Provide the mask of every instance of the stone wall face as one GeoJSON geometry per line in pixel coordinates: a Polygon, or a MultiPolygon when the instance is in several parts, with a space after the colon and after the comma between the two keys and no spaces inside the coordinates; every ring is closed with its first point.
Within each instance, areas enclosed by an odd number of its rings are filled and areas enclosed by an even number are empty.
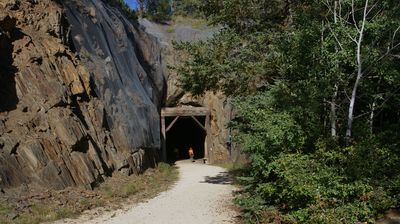
{"type": "Polygon", "coordinates": [[[114,172],[119,171],[128,174],[140,172],[148,166],[154,165],[160,146],[159,111],[165,96],[166,86],[164,78],[164,66],[157,41],[125,18],[117,9],[107,6],[101,0],[83,1],[62,1],[62,5],[50,0],[31,1],[1,0],[0,6],[0,188],[14,187],[23,184],[37,184],[48,188],[60,189],[70,186],[82,186],[90,188],[114,172]]]}
{"type": "MultiPolygon", "coordinates": [[[[211,144],[209,148],[210,163],[222,163],[235,159],[230,150],[227,144],[230,135],[229,130],[227,127],[232,115],[232,109],[229,99],[221,93],[208,92],[199,97],[194,97],[189,93],[185,92],[179,85],[178,75],[173,71],[169,71],[167,81],[168,85],[165,107],[172,107],[184,105],[208,107],[211,111],[210,130],[211,144]]],[[[145,27],[146,31],[157,37],[160,43],[162,43],[162,54],[165,60],[168,65],[176,65],[183,57],[173,49],[172,41],[190,41],[205,40],[211,37],[216,32],[218,32],[218,28],[203,27],[202,29],[196,29],[187,24],[175,24],[173,28],[174,32],[172,33],[168,31],[168,26],[156,24],[150,22],[146,20],[141,20],[140,24],[145,27]]]]}

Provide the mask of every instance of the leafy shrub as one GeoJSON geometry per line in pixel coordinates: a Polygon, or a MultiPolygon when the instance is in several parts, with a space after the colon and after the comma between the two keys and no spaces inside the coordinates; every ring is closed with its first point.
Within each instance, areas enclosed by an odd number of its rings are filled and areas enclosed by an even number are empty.
{"type": "MultiPolygon", "coordinates": [[[[247,173],[247,177],[239,178],[245,186],[246,193],[237,199],[238,204],[244,209],[246,219],[252,222],[265,218],[272,219],[265,216],[266,211],[274,211],[272,216],[279,216],[279,220],[289,223],[353,223],[360,221],[372,221],[380,214],[399,202],[399,178],[397,174],[393,174],[391,169],[385,169],[385,161],[393,165],[398,158],[393,151],[369,147],[371,151],[384,152],[392,158],[366,155],[362,147],[355,147],[348,149],[344,149],[335,153],[322,153],[323,149],[311,154],[297,153],[282,153],[274,158],[272,162],[265,163],[263,168],[254,166],[252,168],[262,169],[262,179],[254,175],[254,171],[247,173]],[[379,177],[371,174],[378,173],[379,177]],[[361,162],[353,162],[358,160],[361,162]]],[[[268,223],[265,220],[259,223],[268,223]]]]}
{"type": "Polygon", "coordinates": [[[159,162],[157,167],[158,171],[162,173],[168,173],[172,171],[173,171],[173,167],[167,163],[161,162],[159,162]]]}
{"type": "Polygon", "coordinates": [[[262,223],[355,223],[359,221],[372,221],[380,214],[399,202],[399,175],[393,171],[393,167],[397,167],[400,163],[400,155],[397,141],[386,140],[387,144],[382,143],[387,135],[376,135],[349,147],[341,147],[334,138],[320,138],[311,144],[312,148],[306,148],[305,139],[311,135],[305,132],[304,124],[299,124],[298,109],[289,111],[282,104],[282,98],[286,98],[285,102],[294,101],[289,97],[282,95],[282,85],[277,84],[269,90],[255,96],[239,97],[235,102],[237,115],[230,125],[238,131],[234,139],[241,144],[242,151],[249,154],[251,158],[248,171],[239,180],[245,186],[244,191],[236,200],[243,210],[245,219],[249,222],[262,223]]]}
{"type": "Polygon", "coordinates": [[[304,143],[304,134],[301,128],[289,113],[277,110],[272,105],[274,104],[274,100],[270,92],[248,97],[239,97],[234,103],[237,110],[237,117],[232,121],[231,126],[240,131],[236,136],[236,141],[242,143],[244,152],[253,154],[266,155],[270,157],[284,151],[291,151],[294,149],[299,149],[304,143]]]}

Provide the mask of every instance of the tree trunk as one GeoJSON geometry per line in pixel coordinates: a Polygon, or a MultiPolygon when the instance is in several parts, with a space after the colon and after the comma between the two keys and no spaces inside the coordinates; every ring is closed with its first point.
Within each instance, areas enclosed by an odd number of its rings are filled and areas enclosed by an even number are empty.
{"type": "Polygon", "coordinates": [[[144,0],[138,0],[139,6],[139,11],[140,17],[143,17],[144,13],[144,0]]]}
{"type": "Polygon", "coordinates": [[[338,92],[338,86],[336,83],[335,86],[334,92],[332,96],[331,103],[330,113],[331,127],[331,138],[332,136],[335,140],[337,136],[337,129],[336,131],[337,124],[336,107],[336,100],[338,92]]]}
{"type": "MultiPolygon", "coordinates": [[[[336,130],[337,124],[336,105],[336,100],[338,93],[338,85],[336,82],[334,85],[334,91],[332,95],[330,107],[330,112],[331,132],[331,136],[333,139],[337,139],[337,128],[336,130]]],[[[334,3],[334,22],[336,25],[338,21],[337,19],[338,15],[337,11],[338,11],[339,0],[335,0],[334,3]]],[[[337,59],[336,61],[336,67],[338,71],[338,69],[339,63],[337,59]]],[[[338,48],[339,47],[335,46],[335,52],[338,53],[338,48]]]]}
{"type": "Polygon", "coordinates": [[[348,116],[347,128],[346,133],[346,144],[347,146],[350,145],[352,134],[352,129],[354,117],[354,107],[356,99],[357,89],[358,87],[363,74],[362,74],[361,70],[362,68],[360,63],[358,66],[358,69],[356,81],[353,87],[352,95],[350,101],[348,116]]]}
{"type": "MultiPolygon", "coordinates": [[[[359,37],[358,35],[358,40],[356,41],[357,49],[356,55],[357,59],[357,75],[356,80],[354,84],[350,101],[348,113],[348,118],[346,134],[346,145],[349,145],[351,141],[352,135],[352,131],[354,115],[354,107],[356,99],[357,91],[357,89],[360,83],[361,79],[363,75],[361,53],[361,46],[363,38],[364,31],[366,20],[368,4],[368,0],[366,0],[364,10],[362,23],[360,29],[358,29],[357,24],[354,24],[358,31],[359,37]]],[[[353,4],[352,7],[354,7],[355,6],[353,4]]],[[[354,12],[354,8],[353,9],[353,14],[354,12]]]]}
{"type": "Polygon", "coordinates": [[[369,127],[370,131],[369,129],[371,136],[373,133],[373,127],[374,123],[373,122],[375,114],[375,110],[377,102],[377,100],[375,97],[374,100],[372,104],[371,109],[369,120],[369,127]]]}

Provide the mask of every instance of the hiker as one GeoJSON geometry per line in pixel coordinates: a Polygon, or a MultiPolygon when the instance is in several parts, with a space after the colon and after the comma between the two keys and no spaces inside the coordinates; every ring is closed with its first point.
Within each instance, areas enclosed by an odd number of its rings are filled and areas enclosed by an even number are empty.
{"type": "Polygon", "coordinates": [[[194,159],[194,151],[191,146],[188,151],[188,153],[192,162],[196,161],[194,159]]]}

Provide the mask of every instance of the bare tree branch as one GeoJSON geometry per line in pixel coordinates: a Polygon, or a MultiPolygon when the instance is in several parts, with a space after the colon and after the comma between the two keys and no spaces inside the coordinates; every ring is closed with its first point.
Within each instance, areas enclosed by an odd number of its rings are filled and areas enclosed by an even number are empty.
{"type": "Polygon", "coordinates": [[[400,47],[400,42],[390,48],[388,48],[386,52],[377,59],[370,64],[363,72],[364,73],[366,74],[364,75],[368,75],[370,74],[370,70],[369,69],[375,65],[377,63],[386,57],[390,55],[396,57],[395,55],[391,55],[390,53],[395,49],[398,47],[400,47]]]}
{"type": "Polygon", "coordinates": [[[400,30],[400,26],[399,25],[395,31],[394,30],[394,35],[393,33],[391,44],[392,42],[392,47],[393,49],[394,40],[398,31],[400,30]]]}
{"type": "Polygon", "coordinates": [[[357,22],[355,18],[355,13],[354,4],[354,0],[352,0],[351,9],[352,7],[352,11],[351,15],[352,13],[352,17],[354,24],[354,25],[358,32],[360,32],[360,29],[358,27],[357,22]]]}
{"type": "Polygon", "coordinates": [[[397,55],[391,54],[389,55],[395,58],[400,59],[400,55],[397,55]]]}
{"type": "Polygon", "coordinates": [[[366,15],[370,15],[368,14],[376,7],[378,3],[375,3],[375,4],[371,6],[371,7],[368,11],[366,15]]]}
{"type": "Polygon", "coordinates": [[[357,44],[358,43],[355,37],[353,37],[349,34],[347,32],[347,35],[351,40],[357,44]]]}

